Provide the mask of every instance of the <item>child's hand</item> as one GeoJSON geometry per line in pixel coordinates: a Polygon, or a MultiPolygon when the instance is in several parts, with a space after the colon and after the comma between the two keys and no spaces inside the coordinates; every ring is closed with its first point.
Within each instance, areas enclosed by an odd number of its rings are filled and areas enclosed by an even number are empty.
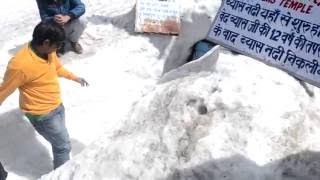
{"type": "Polygon", "coordinates": [[[83,78],[77,78],[75,81],[81,84],[82,87],[87,86],[89,86],[89,83],[83,78]]]}

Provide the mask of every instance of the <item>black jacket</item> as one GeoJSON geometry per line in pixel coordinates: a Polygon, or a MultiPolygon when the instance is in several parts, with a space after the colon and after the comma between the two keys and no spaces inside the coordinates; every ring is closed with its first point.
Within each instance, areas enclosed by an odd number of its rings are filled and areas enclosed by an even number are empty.
{"type": "Polygon", "coordinates": [[[5,180],[7,176],[7,173],[4,169],[0,161],[0,180],[5,180]]]}

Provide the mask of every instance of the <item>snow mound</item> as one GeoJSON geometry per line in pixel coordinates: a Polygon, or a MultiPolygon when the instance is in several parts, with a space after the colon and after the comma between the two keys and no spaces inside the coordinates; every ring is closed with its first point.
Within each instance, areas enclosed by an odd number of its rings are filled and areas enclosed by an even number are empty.
{"type": "MultiPolygon", "coordinates": [[[[86,52],[79,56],[69,53],[64,56],[63,60],[67,68],[87,79],[91,85],[89,89],[81,89],[66,81],[61,81],[67,116],[67,126],[71,135],[74,158],[56,170],[40,178],[44,179],[79,180],[104,179],[160,179],[249,180],[271,179],[276,180],[318,180],[320,176],[319,139],[320,131],[319,90],[307,85],[316,95],[311,99],[298,81],[282,71],[265,65],[253,59],[241,55],[235,56],[222,48],[216,48],[197,61],[183,65],[190,53],[190,49],[195,42],[205,37],[211,22],[221,1],[203,0],[186,1],[182,5],[182,35],[173,37],[153,34],[138,34],[134,32],[135,0],[98,0],[92,1],[86,0],[88,26],[81,40],[86,52]]],[[[50,159],[50,147],[34,131],[28,122],[21,118],[21,113],[17,108],[17,93],[7,100],[7,104],[2,107],[5,112],[0,115],[1,125],[0,158],[10,173],[8,179],[34,179],[51,170],[50,159]]],[[[0,37],[1,58],[6,59],[30,38],[30,28],[38,22],[37,9],[33,8],[26,8],[12,17],[0,20],[7,28],[0,33],[13,32],[22,36],[0,37]],[[17,18],[21,18],[26,23],[15,24],[17,18]]],[[[0,69],[3,73],[6,62],[1,62],[0,69]]],[[[10,12],[14,8],[9,8],[6,13],[10,12]]]]}
{"type": "Polygon", "coordinates": [[[151,92],[135,104],[120,128],[111,135],[106,134],[85,149],[81,154],[61,168],[41,178],[45,179],[156,179],[203,179],[207,180],[218,179],[240,180],[277,179],[308,179],[312,180],[320,178],[319,163],[319,143],[315,140],[320,136],[319,110],[318,102],[308,96],[304,90],[296,80],[283,72],[265,65],[245,56],[238,55],[239,61],[235,61],[233,55],[221,53],[214,72],[200,72],[160,84],[151,92]],[[249,71],[243,67],[251,67],[249,71]]]}

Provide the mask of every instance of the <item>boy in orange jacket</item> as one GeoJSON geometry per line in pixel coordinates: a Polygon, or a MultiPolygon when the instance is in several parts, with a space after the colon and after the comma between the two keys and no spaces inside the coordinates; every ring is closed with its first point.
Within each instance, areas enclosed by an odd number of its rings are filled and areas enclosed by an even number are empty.
{"type": "Polygon", "coordinates": [[[20,93],[19,99],[20,107],[35,128],[45,139],[49,141],[52,146],[54,168],[58,167],[69,160],[69,155],[71,148],[68,132],[65,126],[65,111],[62,102],[58,77],[63,77],[81,84],[81,86],[89,86],[88,82],[84,79],[76,76],[64,68],[56,55],[56,51],[65,39],[65,33],[62,27],[53,22],[41,22],[34,29],[32,41],[24,47],[12,58],[8,64],[2,84],[0,86],[0,104],[12,93],[18,88],[20,93]]]}

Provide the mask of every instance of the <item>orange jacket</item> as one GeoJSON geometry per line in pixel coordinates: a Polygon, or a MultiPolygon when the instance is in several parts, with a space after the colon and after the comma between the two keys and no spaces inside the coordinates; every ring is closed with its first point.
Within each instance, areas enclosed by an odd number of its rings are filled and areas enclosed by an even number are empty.
{"type": "Polygon", "coordinates": [[[46,114],[48,113],[57,107],[62,103],[59,84],[58,77],[63,77],[72,80],[74,80],[78,77],[73,74],[64,68],[55,53],[50,54],[47,61],[37,56],[33,51],[29,45],[27,45],[19,51],[9,62],[4,77],[2,84],[0,86],[0,104],[12,93],[18,88],[20,93],[19,101],[20,107],[23,111],[37,115],[46,114]]]}

